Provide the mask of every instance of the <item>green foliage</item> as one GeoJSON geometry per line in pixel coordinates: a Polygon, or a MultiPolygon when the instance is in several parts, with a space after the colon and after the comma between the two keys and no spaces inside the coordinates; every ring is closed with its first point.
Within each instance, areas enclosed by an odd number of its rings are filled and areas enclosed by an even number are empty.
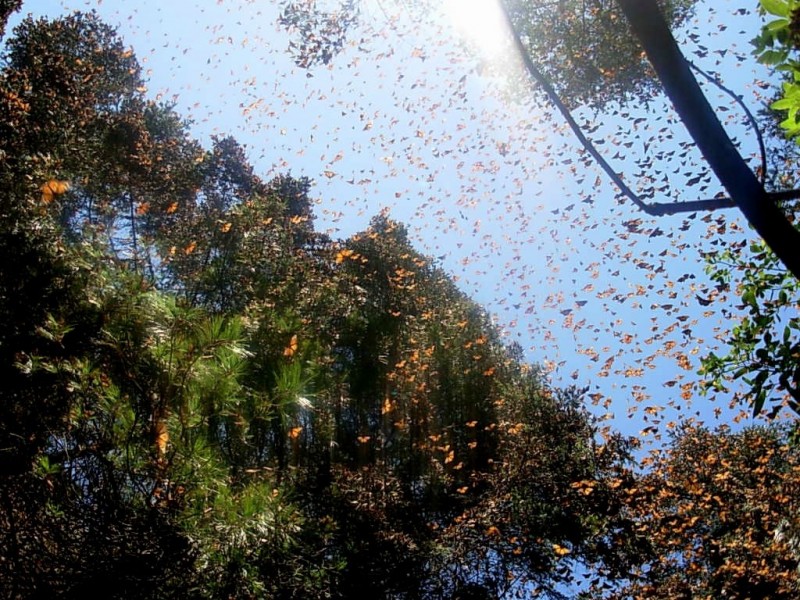
{"type": "Polygon", "coordinates": [[[772,109],[778,111],[787,111],[786,117],[780,124],[787,137],[796,139],[800,132],[800,120],[797,115],[800,108],[800,64],[795,57],[800,41],[798,34],[800,30],[800,5],[794,0],[760,0],[761,12],[778,18],[770,21],[763,26],[759,35],[753,39],[754,53],[763,64],[774,67],[776,70],[785,72],[787,80],[782,84],[782,92],[778,99],[770,105],[772,109]]]}
{"type": "MultiPolygon", "coordinates": [[[[727,354],[710,353],[702,359],[700,374],[704,376],[703,392],[728,392],[728,383],[733,381],[745,383],[745,393],[736,393],[734,400],[750,406],[755,417],[768,405],[772,406],[768,415],[775,418],[785,406],[795,413],[800,413],[800,346],[797,341],[800,324],[797,317],[797,309],[800,304],[800,288],[797,279],[786,270],[763,241],[741,242],[722,252],[709,254],[706,258],[706,270],[720,291],[727,291],[736,282],[735,292],[741,299],[745,314],[722,341],[728,344],[727,354]]],[[[793,79],[800,73],[800,65],[791,56],[798,46],[796,38],[798,7],[793,0],[761,1],[761,12],[780,17],[764,25],[760,34],[752,43],[760,61],[784,71],[793,79]]],[[[772,104],[772,108],[789,110],[789,117],[781,124],[787,137],[795,137],[799,131],[796,118],[800,88],[793,83],[783,83],[784,97],[772,104]]],[[[797,210],[796,203],[788,202],[782,207],[793,223],[797,210]]],[[[781,186],[793,186],[796,178],[790,171],[781,176],[781,186]]]]}
{"type": "Polygon", "coordinates": [[[725,382],[729,380],[742,380],[749,388],[744,399],[752,406],[754,415],[760,413],[768,400],[775,405],[771,413],[774,417],[784,405],[796,412],[800,412],[800,373],[798,369],[800,350],[797,340],[800,323],[797,316],[797,309],[800,302],[800,283],[784,269],[763,242],[753,242],[749,248],[750,256],[743,256],[738,248],[727,250],[714,258],[707,268],[713,280],[723,287],[728,287],[734,274],[740,281],[739,291],[747,313],[733,329],[728,340],[730,351],[725,357],[711,353],[702,360],[702,373],[706,378],[706,388],[725,392],[725,382]]]}

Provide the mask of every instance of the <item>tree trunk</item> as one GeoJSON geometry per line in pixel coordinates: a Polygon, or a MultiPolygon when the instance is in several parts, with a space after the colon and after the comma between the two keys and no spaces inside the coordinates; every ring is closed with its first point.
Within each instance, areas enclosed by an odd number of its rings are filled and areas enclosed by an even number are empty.
{"type": "Polygon", "coordinates": [[[728,136],[709,104],[679,49],[655,0],[617,0],[621,8],[684,124],[710,166],[732,199],[754,228],[788,269],[800,280],[800,233],[787,219],[785,214],[768,196],[761,184],[745,162],[728,136]]]}

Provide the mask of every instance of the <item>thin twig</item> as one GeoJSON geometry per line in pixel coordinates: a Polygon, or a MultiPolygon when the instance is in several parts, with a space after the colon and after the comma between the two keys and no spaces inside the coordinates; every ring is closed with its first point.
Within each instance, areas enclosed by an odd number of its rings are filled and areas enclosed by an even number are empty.
{"type": "Polygon", "coordinates": [[[744,102],[742,98],[730,89],[725,86],[715,77],[711,75],[690,61],[687,61],[689,66],[715,86],[733,99],[741,108],[744,112],[757,138],[761,159],[761,175],[759,178],[762,184],[764,183],[767,170],[767,165],[766,150],[763,136],[755,118],[744,102]]]}

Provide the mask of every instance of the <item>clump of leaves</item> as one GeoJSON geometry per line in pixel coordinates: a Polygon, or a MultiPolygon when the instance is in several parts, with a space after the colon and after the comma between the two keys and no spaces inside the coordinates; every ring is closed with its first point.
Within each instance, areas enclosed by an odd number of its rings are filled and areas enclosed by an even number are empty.
{"type": "Polygon", "coordinates": [[[787,111],[786,117],[780,124],[788,138],[796,138],[800,133],[800,65],[796,56],[800,41],[800,3],[795,0],[760,0],[760,9],[762,13],[777,17],[764,25],[759,35],[753,39],[754,53],[760,62],[786,74],[787,80],[783,83],[781,96],[770,106],[777,111],[787,111]]]}
{"type": "Polygon", "coordinates": [[[741,380],[747,385],[745,395],[738,397],[752,406],[754,416],[760,414],[768,399],[775,405],[770,414],[775,417],[783,405],[800,414],[800,344],[797,340],[800,326],[797,310],[800,305],[800,282],[790,273],[785,270],[762,240],[751,242],[748,256],[743,258],[737,248],[728,249],[714,257],[706,269],[713,280],[723,287],[728,287],[735,273],[740,278],[739,293],[747,313],[731,332],[727,341],[729,350],[724,356],[711,353],[702,359],[701,374],[706,377],[705,390],[726,391],[726,381],[741,380]]]}
{"type": "Polygon", "coordinates": [[[357,23],[359,14],[358,2],[354,0],[346,0],[340,3],[336,10],[329,11],[319,8],[315,0],[289,1],[283,2],[283,9],[279,19],[279,24],[295,36],[287,48],[299,67],[308,68],[321,64],[326,65],[343,49],[349,29],[357,23]]]}

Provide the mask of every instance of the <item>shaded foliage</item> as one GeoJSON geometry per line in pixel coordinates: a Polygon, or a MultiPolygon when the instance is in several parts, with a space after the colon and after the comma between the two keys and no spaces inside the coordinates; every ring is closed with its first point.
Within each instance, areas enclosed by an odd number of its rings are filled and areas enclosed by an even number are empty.
{"type": "Polygon", "coordinates": [[[793,275],[785,271],[773,253],[761,241],[750,244],[746,255],[739,249],[726,251],[709,259],[708,270],[722,288],[726,290],[734,276],[741,280],[738,291],[748,312],[725,339],[731,350],[722,356],[711,352],[702,360],[702,373],[706,378],[706,388],[724,392],[728,381],[743,380],[748,386],[746,396],[736,399],[749,404],[756,416],[768,405],[772,405],[769,414],[774,418],[786,406],[796,413],[800,412],[800,373],[798,337],[799,322],[797,317],[798,295],[798,281],[793,275]]]}
{"type": "Polygon", "coordinates": [[[299,67],[308,68],[317,65],[327,65],[344,47],[350,29],[358,22],[359,6],[356,0],[342,0],[335,10],[320,9],[315,0],[284,0],[282,4],[282,11],[278,23],[293,34],[295,38],[290,42],[288,50],[299,67]]]}
{"type": "Polygon", "coordinates": [[[634,573],[630,583],[616,597],[674,598],[678,597],[793,598],[798,592],[798,560],[796,535],[797,467],[797,450],[788,444],[785,430],[754,427],[735,434],[727,431],[712,432],[697,426],[686,425],[677,432],[669,449],[653,458],[652,471],[627,490],[629,516],[637,522],[637,531],[651,547],[652,559],[643,563],[634,573]]]}

